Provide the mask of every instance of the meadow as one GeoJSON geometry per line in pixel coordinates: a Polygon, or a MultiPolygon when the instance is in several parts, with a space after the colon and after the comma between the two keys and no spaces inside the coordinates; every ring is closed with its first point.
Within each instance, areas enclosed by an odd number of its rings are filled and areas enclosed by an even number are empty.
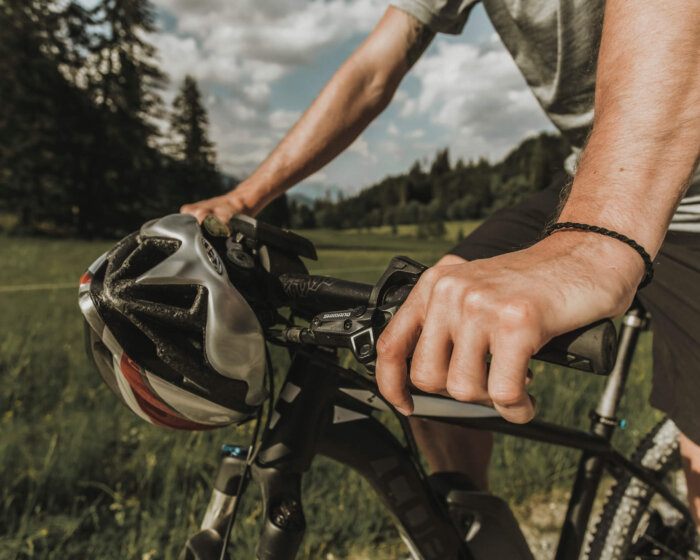
{"type": "MultiPolygon", "coordinates": [[[[0,559],[122,559],[153,560],[174,559],[187,536],[196,530],[207,503],[221,443],[247,443],[250,426],[203,433],[176,433],[143,423],[117,401],[90,366],[84,352],[82,322],[77,305],[77,280],[90,262],[113,243],[1,237],[0,250],[0,536],[0,559]]],[[[369,486],[353,473],[325,459],[317,459],[305,480],[304,495],[308,529],[300,559],[403,559],[408,556],[380,503],[372,496],[369,486]]],[[[376,281],[393,254],[404,254],[430,265],[453,244],[460,229],[466,235],[475,223],[449,225],[447,239],[418,240],[409,230],[360,232],[306,231],[319,250],[319,261],[308,263],[311,271],[366,282],[376,281]]],[[[490,471],[492,489],[512,502],[518,515],[527,520],[532,504],[561,497],[575,470],[576,452],[498,435],[490,471]]],[[[587,427],[589,411],[603,383],[601,378],[535,363],[532,390],[537,399],[539,417],[572,426],[587,427]]],[[[633,367],[622,413],[630,427],[618,434],[616,442],[627,451],[659,416],[646,405],[650,366],[650,335],[645,333],[633,367]]],[[[233,559],[252,559],[261,508],[254,489],[247,492],[231,550],[233,559]]],[[[287,364],[283,352],[273,353],[278,376],[287,364]]]]}

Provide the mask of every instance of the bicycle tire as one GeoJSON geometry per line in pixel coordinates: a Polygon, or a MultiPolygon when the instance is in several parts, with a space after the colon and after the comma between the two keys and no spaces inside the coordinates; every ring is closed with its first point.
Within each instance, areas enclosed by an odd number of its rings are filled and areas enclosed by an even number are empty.
{"type": "MultiPolygon", "coordinates": [[[[650,487],[626,472],[613,487],[605,504],[589,545],[587,560],[631,560],[651,558],[683,559],[700,557],[689,555],[698,545],[694,526],[689,526],[671,506],[653,505],[652,500],[656,494],[650,487]],[[678,518],[678,526],[667,525],[660,511],[674,511],[678,518]],[[664,525],[659,525],[658,519],[662,519],[664,525]]],[[[684,482],[680,459],[678,429],[670,419],[664,418],[641,441],[632,457],[632,461],[656,472],[660,478],[680,479],[684,482]]],[[[658,501],[665,503],[662,498],[657,497],[658,501]]]]}

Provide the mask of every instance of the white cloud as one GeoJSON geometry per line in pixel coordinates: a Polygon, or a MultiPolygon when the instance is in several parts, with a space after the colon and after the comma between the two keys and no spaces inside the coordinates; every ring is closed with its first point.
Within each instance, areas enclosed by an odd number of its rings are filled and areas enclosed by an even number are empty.
{"type": "Polygon", "coordinates": [[[402,133],[399,129],[394,122],[390,122],[387,127],[386,131],[388,135],[396,137],[400,137],[404,139],[419,139],[425,136],[425,130],[421,129],[414,129],[413,131],[406,133],[402,133]]]}
{"type": "Polygon", "coordinates": [[[286,131],[292,127],[298,120],[301,117],[302,111],[294,111],[279,109],[270,113],[268,119],[272,128],[277,130],[286,131]]]}
{"type": "MultiPolygon", "coordinates": [[[[171,85],[163,98],[170,103],[186,74],[195,76],[206,96],[211,125],[211,136],[216,143],[222,170],[245,177],[254,169],[300,116],[300,112],[270,108],[270,100],[274,84],[300,67],[313,65],[319,54],[338,45],[355,34],[369,32],[387,7],[384,0],[211,0],[202,3],[188,0],[154,0],[154,4],[172,16],[175,27],[172,31],[162,31],[149,38],[158,50],[163,69],[170,75],[171,85]]],[[[358,145],[353,150],[364,157],[372,157],[358,145]]]]}
{"type": "Polygon", "coordinates": [[[245,178],[264,160],[268,153],[267,149],[259,149],[250,151],[242,152],[234,150],[221,150],[219,156],[219,163],[224,170],[231,169],[238,178],[245,178]]]}
{"type": "Polygon", "coordinates": [[[363,158],[367,159],[372,162],[377,162],[378,160],[377,156],[370,151],[369,145],[366,139],[361,135],[347,148],[348,152],[357,154],[363,158]]]}
{"type": "MultiPolygon", "coordinates": [[[[403,101],[400,113],[403,118],[412,118],[426,114],[434,124],[441,125],[449,130],[450,146],[454,153],[481,154],[497,157],[515,145],[529,131],[551,128],[512,59],[501,43],[493,38],[478,47],[465,43],[439,41],[433,54],[426,55],[414,66],[413,75],[420,81],[420,92],[416,96],[408,97],[403,101]]],[[[410,134],[419,139],[425,132],[417,130],[410,134]]]]}
{"type": "Polygon", "coordinates": [[[418,111],[418,99],[413,99],[406,97],[402,103],[402,107],[400,113],[401,117],[405,118],[409,118],[414,116],[418,111]]]}
{"type": "Polygon", "coordinates": [[[306,177],[305,182],[310,183],[323,183],[328,179],[327,174],[321,171],[318,171],[307,178],[306,177]]]}
{"type": "MultiPolygon", "coordinates": [[[[210,135],[216,144],[221,169],[243,178],[252,173],[300,116],[303,100],[306,94],[310,103],[321,84],[320,73],[310,72],[322,52],[326,65],[329,53],[341,60],[348,38],[369,32],[388,5],[386,0],[215,0],[198,3],[191,0],[153,0],[156,5],[169,13],[167,31],[149,37],[158,49],[163,68],[171,75],[171,86],[164,96],[168,104],[187,73],[197,78],[209,111],[210,135]],[[272,105],[280,94],[280,80],[298,71],[304,72],[306,83],[294,92],[294,105],[272,105]]],[[[479,47],[439,37],[411,72],[412,78],[394,94],[393,105],[400,108],[373,133],[371,147],[364,136],[357,139],[342,157],[306,181],[308,188],[353,190],[391,171],[408,168],[413,160],[449,145],[453,158],[481,155],[499,157],[518,142],[527,132],[538,131],[548,125],[506,50],[495,35],[479,47]]]]}
{"type": "Polygon", "coordinates": [[[269,85],[297,67],[312,64],[318,54],[357,33],[368,33],[379,19],[386,6],[382,0],[286,0],[282,2],[270,0],[210,0],[206,2],[193,2],[189,0],[156,0],[155,4],[172,13],[177,19],[176,33],[161,33],[155,37],[165,68],[178,81],[187,73],[201,80],[210,80],[231,86],[250,83],[269,85]]]}
{"type": "Polygon", "coordinates": [[[408,93],[404,90],[402,89],[398,89],[395,93],[392,100],[395,103],[400,104],[406,101],[408,97],[408,93]]]}
{"type": "Polygon", "coordinates": [[[402,153],[401,147],[399,143],[395,141],[391,140],[386,140],[379,142],[378,147],[383,151],[397,159],[401,157],[402,153]]]}

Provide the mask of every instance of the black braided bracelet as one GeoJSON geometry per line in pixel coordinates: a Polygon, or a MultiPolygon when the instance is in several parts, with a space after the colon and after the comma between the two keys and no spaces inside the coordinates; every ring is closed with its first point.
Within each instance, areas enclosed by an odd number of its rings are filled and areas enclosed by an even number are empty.
{"type": "Polygon", "coordinates": [[[559,222],[551,225],[546,228],[544,232],[545,237],[559,230],[573,229],[596,233],[616,239],[625,243],[634,249],[640,255],[644,262],[645,268],[645,274],[640,283],[638,289],[641,289],[647,286],[653,278],[653,264],[649,255],[643,247],[633,240],[626,236],[617,232],[602,227],[573,222],[559,222]]]}

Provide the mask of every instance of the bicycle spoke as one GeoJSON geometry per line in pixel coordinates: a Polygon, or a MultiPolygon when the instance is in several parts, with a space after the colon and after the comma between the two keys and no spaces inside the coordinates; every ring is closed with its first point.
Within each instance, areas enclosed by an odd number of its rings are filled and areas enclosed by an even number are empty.
{"type": "MultiPolygon", "coordinates": [[[[684,556],[681,556],[653,537],[649,535],[643,535],[642,538],[665,553],[671,556],[667,558],[675,560],[684,560],[684,556]]],[[[647,558],[651,558],[658,559],[659,555],[653,554],[652,555],[641,557],[636,557],[643,559],[647,558]]]]}

